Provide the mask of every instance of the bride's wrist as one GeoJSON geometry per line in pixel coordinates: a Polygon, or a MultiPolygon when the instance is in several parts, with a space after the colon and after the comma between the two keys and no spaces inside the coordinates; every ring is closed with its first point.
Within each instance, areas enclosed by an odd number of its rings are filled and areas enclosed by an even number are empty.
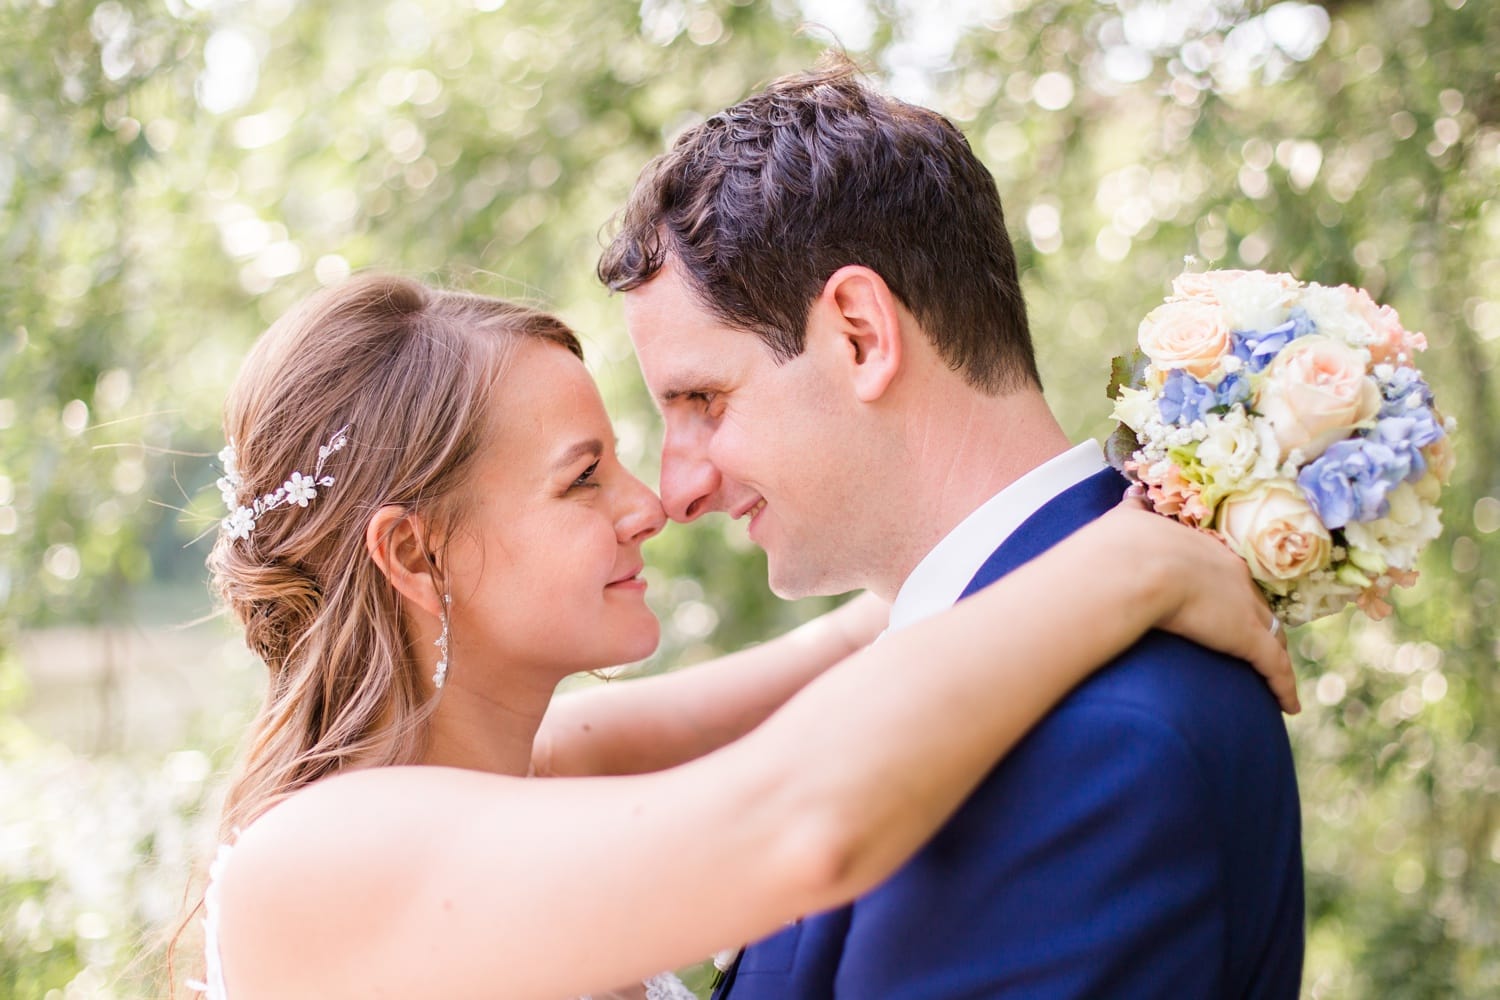
{"type": "Polygon", "coordinates": [[[1101,569],[1106,566],[1120,577],[1119,584],[1126,601],[1124,606],[1135,609],[1145,627],[1153,626],[1174,615],[1188,598],[1188,578],[1183,561],[1171,544],[1162,547],[1158,525],[1147,519],[1157,516],[1138,511],[1122,510],[1098,521],[1100,529],[1108,533],[1101,551],[1109,554],[1099,563],[1101,569]]]}

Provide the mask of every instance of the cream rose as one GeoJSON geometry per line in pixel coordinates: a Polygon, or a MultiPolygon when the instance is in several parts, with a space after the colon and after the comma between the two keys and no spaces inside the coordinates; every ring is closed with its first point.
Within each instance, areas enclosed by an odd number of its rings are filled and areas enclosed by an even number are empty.
{"type": "Polygon", "coordinates": [[[1457,461],[1452,442],[1452,434],[1446,434],[1423,450],[1428,463],[1429,477],[1439,486],[1448,483],[1457,461]]]}
{"type": "Polygon", "coordinates": [[[1326,565],[1330,558],[1332,542],[1328,532],[1300,492],[1284,484],[1266,484],[1246,493],[1232,495],[1220,503],[1217,514],[1217,529],[1234,551],[1246,560],[1254,577],[1282,593],[1286,592],[1285,584],[1326,565]]]}
{"type": "Polygon", "coordinates": [[[1326,336],[1312,335],[1293,341],[1278,354],[1267,369],[1255,406],[1270,424],[1284,460],[1292,450],[1300,451],[1304,462],[1312,460],[1355,428],[1373,419],[1379,412],[1382,397],[1373,379],[1366,377],[1367,354],[1326,336]]]}
{"type": "Polygon", "coordinates": [[[1167,302],[1153,310],[1141,322],[1138,333],[1140,347],[1158,369],[1164,370],[1180,368],[1201,379],[1211,373],[1230,346],[1230,332],[1219,309],[1203,301],[1194,299],[1167,302]]]}
{"type": "MultiPolygon", "coordinates": [[[[1218,300],[1214,293],[1215,280],[1213,274],[1190,272],[1184,272],[1174,279],[1172,285],[1172,299],[1198,299],[1217,306],[1218,300]]],[[[1221,271],[1214,274],[1241,274],[1241,271],[1221,271]]]]}

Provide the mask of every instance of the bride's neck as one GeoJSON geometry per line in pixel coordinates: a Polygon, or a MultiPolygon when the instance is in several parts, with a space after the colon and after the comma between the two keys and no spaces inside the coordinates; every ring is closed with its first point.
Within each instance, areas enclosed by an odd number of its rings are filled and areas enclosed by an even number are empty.
{"type": "Polygon", "coordinates": [[[525,777],[530,772],[534,740],[553,693],[553,688],[510,688],[498,696],[494,691],[471,689],[459,682],[450,684],[441,694],[441,700],[429,723],[429,740],[423,764],[457,767],[525,777]]]}

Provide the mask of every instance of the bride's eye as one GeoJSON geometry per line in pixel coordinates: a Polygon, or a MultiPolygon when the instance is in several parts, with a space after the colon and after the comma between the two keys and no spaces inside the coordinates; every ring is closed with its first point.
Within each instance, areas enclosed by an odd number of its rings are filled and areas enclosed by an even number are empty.
{"type": "Polygon", "coordinates": [[[596,473],[600,462],[596,460],[585,469],[571,484],[571,488],[597,488],[600,484],[593,480],[596,473]]]}

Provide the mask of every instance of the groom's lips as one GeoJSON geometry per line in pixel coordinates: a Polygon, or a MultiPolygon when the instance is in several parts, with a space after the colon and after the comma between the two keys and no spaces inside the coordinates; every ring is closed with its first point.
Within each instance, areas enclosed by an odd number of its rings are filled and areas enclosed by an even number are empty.
{"type": "Polygon", "coordinates": [[[749,522],[747,526],[748,532],[753,534],[759,516],[767,506],[765,498],[761,497],[740,509],[733,517],[737,520],[742,517],[749,516],[749,522]]]}

